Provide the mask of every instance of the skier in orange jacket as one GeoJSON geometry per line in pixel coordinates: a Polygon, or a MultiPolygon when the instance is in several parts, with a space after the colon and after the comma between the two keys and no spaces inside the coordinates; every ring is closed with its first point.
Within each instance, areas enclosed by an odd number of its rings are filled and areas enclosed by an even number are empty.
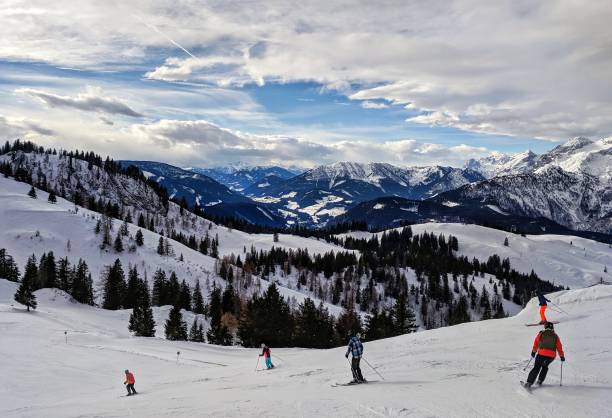
{"type": "Polygon", "coordinates": [[[130,371],[126,369],[125,372],[125,377],[124,386],[125,384],[128,392],[127,396],[129,396],[137,394],[137,393],[134,387],[135,381],[134,375],[130,371]]]}
{"type": "Polygon", "coordinates": [[[554,324],[547,322],[544,330],[539,332],[535,339],[532,350],[531,356],[535,358],[534,366],[528,376],[525,386],[530,389],[537,377],[540,386],[545,379],[548,371],[548,367],[555,358],[558,351],[562,363],[565,361],[565,357],[561,341],[557,334],[554,331],[554,324]]]}

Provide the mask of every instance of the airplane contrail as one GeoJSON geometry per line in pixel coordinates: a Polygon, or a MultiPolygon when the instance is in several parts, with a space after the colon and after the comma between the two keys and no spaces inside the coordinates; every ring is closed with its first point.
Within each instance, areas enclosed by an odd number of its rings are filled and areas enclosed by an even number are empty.
{"type": "Polygon", "coordinates": [[[151,29],[155,31],[166,38],[166,39],[174,45],[179,48],[191,57],[196,59],[198,58],[187,49],[174,40],[169,36],[154,25],[150,24],[143,19],[137,15],[132,15],[136,18],[141,22],[151,29]]]}

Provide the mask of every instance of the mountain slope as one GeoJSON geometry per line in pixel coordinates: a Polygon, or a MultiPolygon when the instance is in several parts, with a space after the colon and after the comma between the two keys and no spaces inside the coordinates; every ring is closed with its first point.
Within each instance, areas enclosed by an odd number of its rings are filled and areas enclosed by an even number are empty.
{"type": "Polygon", "coordinates": [[[383,163],[362,164],[349,162],[343,162],[325,166],[321,166],[287,180],[270,182],[265,180],[257,183],[245,190],[246,195],[257,201],[278,205],[280,214],[293,223],[298,223],[310,226],[319,226],[344,213],[355,204],[384,196],[397,196],[420,200],[457,187],[464,184],[484,179],[481,175],[473,171],[440,166],[403,168],[383,163]]]}
{"type": "Polygon", "coordinates": [[[539,158],[536,154],[531,151],[515,154],[494,153],[489,156],[478,159],[471,159],[466,163],[465,168],[473,170],[481,174],[488,179],[501,175],[518,174],[531,171],[535,166],[539,158]]]}
{"type": "Polygon", "coordinates": [[[345,348],[326,350],[272,349],[273,359],[278,367],[271,372],[253,372],[259,350],[210,346],[203,344],[129,337],[125,329],[125,312],[101,312],[94,308],[70,303],[43,290],[37,293],[42,305],[39,311],[29,314],[9,301],[16,286],[0,279],[0,326],[4,330],[0,343],[0,367],[6,380],[12,383],[0,389],[0,415],[9,418],[19,417],[136,416],[158,417],[181,416],[296,416],[332,416],[341,417],[389,416],[518,417],[607,417],[612,406],[612,358],[606,349],[612,340],[612,328],[600,326],[611,316],[612,287],[599,286],[582,290],[560,292],[548,297],[570,315],[562,317],[557,329],[564,344],[567,360],[564,364],[563,387],[559,387],[560,361],[552,363],[545,385],[529,394],[517,384],[527,374],[523,370],[537,329],[522,326],[538,317],[535,299],[517,317],[473,323],[365,343],[365,357],[386,380],[382,380],[363,362],[364,376],[372,382],[364,386],[330,388],[331,383],[349,381],[350,371],[343,356],[345,348]],[[127,367],[135,373],[137,390],[142,393],[133,398],[123,398],[123,371],[127,367]],[[68,330],[68,344],[64,339],[64,330],[68,330]]]}
{"type": "Polygon", "coordinates": [[[274,176],[284,180],[299,174],[300,172],[276,166],[258,166],[234,167],[231,166],[227,167],[203,168],[193,167],[188,170],[208,176],[235,191],[241,192],[250,187],[254,184],[263,180],[270,176],[274,176]]]}
{"type": "Polygon", "coordinates": [[[165,187],[168,191],[170,197],[179,200],[184,197],[191,208],[196,203],[201,206],[208,206],[223,202],[227,203],[242,202],[249,202],[249,200],[238,193],[231,191],[225,186],[207,176],[189,171],[163,163],[147,161],[131,161],[127,160],[120,163],[124,166],[134,165],[142,170],[146,177],[157,182],[165,187]]]}

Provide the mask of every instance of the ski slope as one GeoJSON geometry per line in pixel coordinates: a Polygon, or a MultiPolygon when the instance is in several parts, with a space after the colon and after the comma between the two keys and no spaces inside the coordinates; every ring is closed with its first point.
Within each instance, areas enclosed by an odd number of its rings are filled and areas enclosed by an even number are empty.
{"type": "MultiPolygon", "coordinates": [[[[150,286],[153,273],[160,268],[168,274],[174,270],[180,280],[184,279],[191,287],[199,279],[206,300],[210,291],[206,284],[212,286],[213,282],[224,289],[226,283],[214,272],[217,260],[192,249],[176,241],[170,240],[174,252],[174,256],[161,256],[156,252],[160,235],[143,228],[144,244],[133,252],[128,251],[128,239],[124,238],[124,252],[118,253],[111,248],[100,249],[102,237],[93,233],[99,214],[80,207],[76,210],[72,203],[58,197],[56,204],[47,203],[48,193],[37,190],[38,199],[28,197],[29,185],[0,176],[0,248],[6,248],[8,253],[13,256],[22,274],[28,257],[35,253],[37,261],[44,252],[53,251],[56,259],[68,257],[71,264],[76,264],[81,257],[88,264],[94,283],[94,292],[100,288],[102,274],[106,266],[112,265],[116,259],[120,259],[126,274],[129,266],[137,266],[140,275],[147,274],[150,286]]],[[[307,247],[312,253],[343,249],[323,241],[280,234],[278,243],[274,243],[272,234],[248,234],[212,224],[210,232],[219,234],[220,253],[242,254],[244,245],[249,252],[251,244],[257,249],[267,249],[274,245],[290,248],[307,247]]],[[[283,286],[279,279],[279,293],[288,298],[293,298],[296,304],[301,303],[308,295],[283,286]]],[[[241,287],[236,290],[249,296],[254,292],[264,292],[271,282],[255,279],[255,285],[247,290],[241,287]]],[[[343,311],[341,307],[325,303],[331,314],[338,315],[343,311]]],[[[114,229],[111,233],[113,239],[122,222],[114,219],[114,229]]],[[[133,237],[139,228],[133,224],[128,224],[129,233],[133,237]]]]}
{"type": "Polygon", "coordinates": [[[562,320],[556,328],[564,344],[567,360],[564,366],[563,387],[559,387],[559,360],[552,363],[546,385],[529,394],[517,383],[527,375],[521,370],[527,362],[537,328],[522,325],[538,317],[535,299],[517,317],[464,324],[365,344],[365,357],[385,377],[384,381],[363,363],[364,375],[372,382],[366,385],[331,388],[332,383],[349,381],[350,372],[342,348],[328,350],[272,349],[273,358],[278,367],[271,371],[255,372],[258,350],[132,337],[126,332],[126,311],[106,311],[69,302],[60,292],[48,289],[38,290],[39,310],[29,313],[11,300],[17,285],[0,279],[0,368],[4,377],[0,389],[0,417],[192,417],[196,416],[229,417],[261,416],[272,417],[318,416],[351,417],[401,416],[428,417],[609,417],[612,409],[612,328],[605,325],[612,314],[612,286],[600,286],[551,294],[551,299],[570,315],[550,318],[562,320]],[[139,396],[124,398],[123,371],[126,367],[134,372],[139,396]]]}
{"type": "MultiPolygon", "coordinates": [[[[493,254],[498,254],[502,259],[509,258],[512,268],[527,274],[533,269],[539,277],[559,285],[574,288],[585,287],[599,282],[602,277],[604,281],[612,282],[612,248],[607,244],[574,236],[545,234],[523,236],[499,230],[476,225],[441,223],[425,223],[411,226],[414,234],[420,234],[425,232],[456,236],[459,242],[459,254],[485,261],[493,254]],[[509,247],[502,245],[508,236],[509,247]],[[607,265],[608,273],[603,272],[607,265]]],[[[351,232],[338,237],[349,235],[358,238],[369,238],[373,234],[366,232],[351,232]]]]}

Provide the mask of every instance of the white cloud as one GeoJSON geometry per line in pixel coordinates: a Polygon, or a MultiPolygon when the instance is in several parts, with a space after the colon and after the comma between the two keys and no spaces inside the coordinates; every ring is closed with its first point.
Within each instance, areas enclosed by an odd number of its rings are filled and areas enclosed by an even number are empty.
{"type": "Polygon", "coordinates": [[[174,81],[201,81],[222,86],[238,86],[250,83],[313,81],[358,100],[401,104],[423,114],[412,117],[408,123],[447,126],[471,131],[560,140],[574,135],[607,136],[612,132],[612,92],[609,75],[612,71],[611,25],[612,9],[606,1],[581,2],[512,0],[489,2],[478,0],[427,1],[411,0],[382,2],[314,0],[296,5],[295,1],[279,0],[271,8],[244,2],[172,2],[168,0],[137,0],[126,2],[14,0],[0,10],[0,58],[7,60],[35,60],[68,67],[119,70],[129,68],[141,70],[151,79],[174,81]]]}
{"type": "Polygon", "coordinates": [[[22,138],[28,139],[43,136],[51,136],[55,134],[53,130],[45,127],[34,121],[21,118],[8,117],[0,115],[0,138],[7,140],[22,138]]]}
{"type": "Polygon", "coordinates": [[[381,102],[376,102],[367,100],[361,102],[361,107],[365,108],[366,109],[384,109],[390,107],[386,104],[381,102]]]}
{"type": "Polygon", "coordinates": [[[73,97],[62,95],[35,89],[27,88],[16,89],[16,93],[26,94],[39,100],[51,107],[61,107],[77,109],[83,111],[126,116],[131,117],[142,117],[143,115],[134,110],[123,102],[116,98],[105,96],[101,90],[97,88],[89,87],[86,92],[73,97]]]}

